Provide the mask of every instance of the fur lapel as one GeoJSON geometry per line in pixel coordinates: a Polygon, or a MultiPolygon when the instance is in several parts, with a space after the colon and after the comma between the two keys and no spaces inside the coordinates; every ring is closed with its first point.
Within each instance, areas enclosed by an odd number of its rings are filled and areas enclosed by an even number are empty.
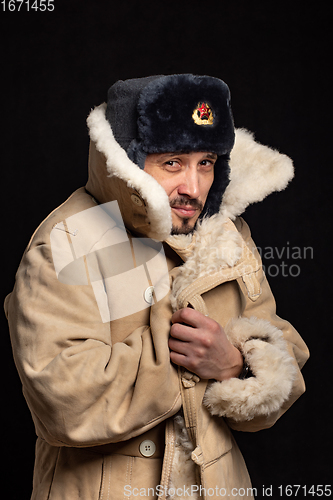
{"type": "Polygon", "coordinates": [[[284,190],[294,175],[293,163],[289,157],[274,150],[255,141],[253,134],[243,129],[236,129],[236,137],[235,144],[230,156],[230,182],[224,194],[221,206],[220,211],[224,216],[229,217],[233,220],[237,216],[241,215],[250,204],[262,201],[267,196],[273,192],[284,190]]]}
{"type": "Polygon", "coordinates": [[[246,243],[234,224],[230,219],[224,220],[220,214],[203,221],[198,228],[193,237],[193,241],[184,249],[179,247],[184,241],[173,241],[178,237],[170,237],[167,242],[185,261],[174,277],[172,287],[171,302],[174,310],[191,305],[202,313],[207,314],[205,303],[201,298],[201,294],[206,292],[224,282],[241,278],[247,290],[248,298],[254,302],[258,299],[261,293],[261,288],[257,273],[261,267],[261,263],[256,257],[252,250],[246,243]]]}
{"type": "Polygon", "coordinates": [[[186,299],[190,299],[193,292],[196,295],[210,288],[210,281],[215,282],[215,287],[219,280],[224,281],[223,275],[236,265],[240,260],[244,260],[244,243],[241,236],[232,222],[221,214],[217,214],[209,218],[205,219],[198,225],[189,245],[189,236],[178,235],[169,237],[166,242],[182,257],[185,262],[181,267],[178,274],[173,281],[171,301],[174,309],[185,306],[182,302],[186,303],[186,299]],[[191,284],[196,283],[195,290],[191,290],[191,284]],[[200,284],[203,289],[201,291],[200,284]]]}
{"type": "MultiPolygon", "coordinates": [[[[106,104],[102,104],[94,109],[88,117],[87,121],[90,137],[95,144],[98,151],[104,155],[106,163],[106,169],[109,177],[114,176],[123,180],[126,184],[128,188],[132,188],[137,191],[145,202],[147,207],[147,213],[151,227],[149,237],[162,241],[166,239],[171,231],[171,213],[168,198],[163,188],[159,185],[155,179],[141,169],[129,159],[125,151],[117,142],[114,137],[110,126],[105,117],[106,104]]],[[[107,179],[100,179],[100,182],[107,182],[107,179]]],[[[121,206],[121,196],[118,201],[121,206]]],[[[94,164],[89,166],[94,169],[94,164]]]]}

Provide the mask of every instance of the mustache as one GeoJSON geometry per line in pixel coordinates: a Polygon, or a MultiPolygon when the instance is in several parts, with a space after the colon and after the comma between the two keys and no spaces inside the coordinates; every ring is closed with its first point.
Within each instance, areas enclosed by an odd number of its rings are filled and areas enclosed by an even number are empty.
{"type": "Polygon", "coordinates": [[[170,206],[171,208],[177,206],[191,206],[191,208],[196,209],[202,211],[203,207],[203,203],[196,199],[191,199],[184,197],[180,196],[175,198],[170,202],[170,206]]]}

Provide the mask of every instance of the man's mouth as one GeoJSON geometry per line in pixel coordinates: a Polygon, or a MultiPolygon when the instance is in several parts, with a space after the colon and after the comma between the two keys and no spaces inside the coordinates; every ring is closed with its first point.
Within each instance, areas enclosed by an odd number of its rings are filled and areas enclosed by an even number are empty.
{"type": "Polygon", "coordinates": [[[179,197],[175,199],[170,203],[171,208],[179,217],[184,218],[191,218],[197,214],[197,212],[201,212],[203,207],[201,202],[196,199],[188,199],[184,197],[179,197]]]}
{"type": "Polygon", "coordinates": [[[187,205],[185,206],[179,205],[181,206],[174,206],[171,208],[175,211],[178,216],[182,217],[189,218],[193,217],[196,213],[198,209],[187,205]]]}

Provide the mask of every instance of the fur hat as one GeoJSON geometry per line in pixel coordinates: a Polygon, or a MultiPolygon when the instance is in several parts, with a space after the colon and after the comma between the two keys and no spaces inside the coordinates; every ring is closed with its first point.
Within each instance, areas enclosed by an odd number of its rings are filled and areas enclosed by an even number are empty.
{"type": "Polygon", "coordinates": [[[106,114],[116,140],[126,151],[129,158],[143,170],[147,153],[206,151],[217,153],[218,157],[215,168],[214,182],[210,191],[203,214],[211,215],[217,212],[220,205],[223,193],[228,183],[229,166],[228,165],[229,155],[234,143],[234,130],[232,114],[230,106],[230,93],[227,85],[220,79],[207,76],[197,76],[190,74],[178,74],[180,75],[155,76],[116,82],[109,90],[106,114]]]}

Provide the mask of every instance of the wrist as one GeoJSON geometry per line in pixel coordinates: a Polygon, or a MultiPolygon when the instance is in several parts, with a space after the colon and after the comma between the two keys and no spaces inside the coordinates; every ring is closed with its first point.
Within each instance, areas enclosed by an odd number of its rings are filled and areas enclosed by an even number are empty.
{"type": "Polygon", "coordinates": [[[224,367],[221,372],[220,377],[216,380],[220,381],[227,380],[231,378],[237,378],[242,374],[244,367],[244,359],[242,355],[238,349],[236,347],[232,346],[233,347],[232,351],[233,351],[231,359],[232,359],[232,362],[231,362],[229,367],[224,367]]]}

